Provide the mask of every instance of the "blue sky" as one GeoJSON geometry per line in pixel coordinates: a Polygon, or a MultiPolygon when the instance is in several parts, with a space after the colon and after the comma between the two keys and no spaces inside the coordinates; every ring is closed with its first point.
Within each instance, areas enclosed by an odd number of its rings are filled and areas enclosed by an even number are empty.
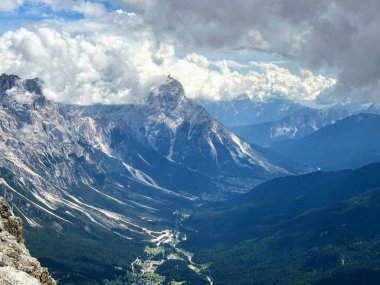
{"type": "MultiPolygon", "coordinates": [[[[21,27],[27,27],[34,23],[51,19],[61,19],[67,21],[73,21],[77,20],[84,19],[84,15],[78,12],[70,10],[53,10],[49,5],[41,3],[25,3],[18,8],[12,11],[0,11],[0,33],[1,33],[21,27]]],[[[104,8],[108,11],[113,11],[122,8],[118,5],[113,4],[106,0],[103,4],[104,8]]]]}

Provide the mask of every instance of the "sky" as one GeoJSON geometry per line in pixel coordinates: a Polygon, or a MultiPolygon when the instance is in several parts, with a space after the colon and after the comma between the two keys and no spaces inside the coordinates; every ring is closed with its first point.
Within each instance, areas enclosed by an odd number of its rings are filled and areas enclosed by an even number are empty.
{"type": "Polygon", "coordinates": [[[270,98],[283,98],[297,101],[322,104],[379,102],[380,72],[380,16],[380,0],[241,0],[237,1],[219,0],[116,0],[112,1],[94,0],[1,0],[0,5],[0,72],[16,74],[23,78],[40,78],[44,83],[44,93],[50,99],[61,102],[81,104],[118,104],[142,102],[150,91],[164,82],[168,74],[183,83],[187,97],[199,100],[229,100],[245,95],[254,100],[266,100],[270,98]]]}

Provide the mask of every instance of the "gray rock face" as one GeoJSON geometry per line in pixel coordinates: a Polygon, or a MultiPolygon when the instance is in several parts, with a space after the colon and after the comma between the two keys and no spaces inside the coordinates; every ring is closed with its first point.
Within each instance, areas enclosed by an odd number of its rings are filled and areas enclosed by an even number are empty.
{"type": "Polygon", "coordinates": [[[10,285],[32,285],[36,284],[51,285],[57,284],[49,274],[47,269],[42,267],[36,258],[31,257],[28,250],[24,244],[23,229],[22,224],[20,219],[12,215],[8,205],[4,199],[0,196],[0,284],[10,285]]]}

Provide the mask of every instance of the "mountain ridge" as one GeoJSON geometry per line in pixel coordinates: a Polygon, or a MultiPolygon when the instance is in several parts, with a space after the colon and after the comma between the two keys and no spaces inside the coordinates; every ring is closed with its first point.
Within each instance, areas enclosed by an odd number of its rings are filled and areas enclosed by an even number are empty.
{"type": "Polygon", "coordinates": [[[277,121],[263,123],[254,125],[244,126],[229,127],[230,130],[249,142],[252,143],[267,147],[276,142],[285,140],[302,138],[318,130],[323,127],[334,123],[338,120],[343,119],[351,115],[351,113],[342,107],[341,108],[333,107],[325,110],[306,107],[299,109],[282,119],[277,121]]]}
{"type": "Polygon", "coordinates": [[[380,225],[377,218],[380,212],[379,202],[380,192],[379,162],[358,169],[329,172],[320,171],[299,176],[292,176],[274,179],[256,187],[233,203],[201,211],[192,215],[184,222],[187,229],[188,239],[182,242],[183,247],[194,252],[194,260],[199,263],[210,261],[210,275],[215,284],[295,284],[301,280],[307,284],[378,284],[380,277],[377,267],[380,261],[378,253],[380,234],[380,225]]]}
{"type": "Polygon", "coordinates": [[[380,143],[379,131],[380,133],[380,116],[376,114],[362,113],[363,114],[353,115],[338,121],[334,124],[326,126],[311,134],[303,138],[296,140],[290,140],[274,143],[270,148],[291,159],[311,166],[329,170],[335,170],[347,168],[357,168],[370,163],[375,162],[380,160],[380,150],[378,146],[380,143]]]}

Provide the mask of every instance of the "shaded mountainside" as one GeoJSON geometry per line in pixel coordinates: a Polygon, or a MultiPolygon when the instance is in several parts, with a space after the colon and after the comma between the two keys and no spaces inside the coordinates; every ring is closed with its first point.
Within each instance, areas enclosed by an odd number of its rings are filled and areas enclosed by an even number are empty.
{"type": "Polygon", "coordinates": [[[210,274],[214,279],[215,284],[377,284],[380,280],[380,254],[380,225],[377,217],[380,213],[380,164],[373,164],[360,169],[328,173],[319,172],[298,176],[274,179],[255,188],[230,207],[195,214],[186,221],[188,239],[183,246],[195,252],[194,261],[199,262],[211,261],[210,274]]]}
{"type": "Polygon", "coordinates": [[[24,240],[23,227],[20,219],[15,217],[11,212],[9,207],[5,200],[0,196],[0,284],[7,285],[54,285],[56,284],[55,280],[51,278],[46,268],[41,267],[39,262],[29,254],[28,250],[24,244],[24,240]]]}
{"type": "Polygon", "coordinates": [[[297,162],[327,170],[335,170],[347,168],[356,168],[374,162],[380,161],[380,116],[375,114],[358,114],[338,121],[334,124],[327,126],[308,136],[301,139],[278,142],[272,145],[271,149],[297,162]]]}
{"type": "Polygon", "coordinates": [[[230,130],[249,142],[263,146],[268,146],[275,142],[279,141],[303,138],[304,137],[315,132],[323,127],[334,123],[338,120],[348,117],[351,113],[343,107],[335,107],[324,110],[304,107],[295,111],[283,119],[254,125],[240,126],[229,127],[230,130]]]}

